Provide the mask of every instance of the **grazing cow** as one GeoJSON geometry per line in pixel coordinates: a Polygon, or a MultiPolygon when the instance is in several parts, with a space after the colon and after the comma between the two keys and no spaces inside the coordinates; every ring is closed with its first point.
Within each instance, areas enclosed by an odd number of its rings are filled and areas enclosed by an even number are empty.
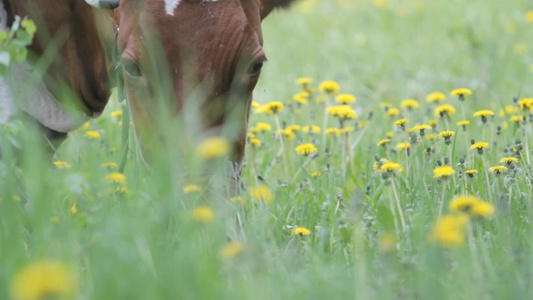
{"type": "MultiPolygon", "coordinates": [[[[163,94],[177,112],[194,101],[200,108],[202,117],[201,125],[207,130],[232,122],[234,146],[231,160],[240,163],[244,154],[247,124],[252,92],[257,82],[266,57],[262,47],[261,21],[275,8],[289,5],[294,0],[122,0],[114,12],[114,19],[119,28],[116,43],[136,132],[142,143],[144,136],[154,135],[158,129],[154,128],[156,99],[162,95],[161,90],[169,90],[170,94],[163,94]]],[[[21,108],[46,128],[61,138],[79,125],[88,117],[98,116],[106,104],[109,94],[108,71],[110,65],[106,49],[100,39],[95,12],[86,3],[103,8],[115,8],[119,0],[3,0],[9,23],[15,15],[27,15],[36,20],[39,29],[47,39],[37,39],[30,49],[39,57],[45,53],[47,42],[53,41],[60,46],[59,54],[43,72],[34,89],[21,98],[31,98],[21,108]],[[76,99],[71,110],[79,113],[75,118],[68,114],[65,108],[66,98],[72,96],[76,99]],[[60,94],[60,88],[68,87],[72,93],[60,94]]],[[[28,76],[33,71],[26,66],[21,69],[22,76],[28,76]]],[[[18,94],[16,83],[12,94],[18,94]]]]}

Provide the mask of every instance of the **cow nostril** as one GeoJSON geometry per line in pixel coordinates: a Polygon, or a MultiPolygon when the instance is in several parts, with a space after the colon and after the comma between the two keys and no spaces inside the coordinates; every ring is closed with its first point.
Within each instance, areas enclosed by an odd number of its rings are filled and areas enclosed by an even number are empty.
{"type": "Polygon", "coordinates": [[[123,59],[122,61],[122,65],[125,72],[127,74],[131,77],[141,77],[142,75],[142,73],[137,63],[132,60],[128,59],[123,59]]]}

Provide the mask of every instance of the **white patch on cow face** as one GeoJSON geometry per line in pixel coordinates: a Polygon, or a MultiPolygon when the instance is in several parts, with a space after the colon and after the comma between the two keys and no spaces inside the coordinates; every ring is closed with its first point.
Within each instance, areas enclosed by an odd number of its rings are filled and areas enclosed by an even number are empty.
{"type": "Polygon", "coordinates": [[[86,3],[90,5],[95,7],[99,7],[99,0],[85,0],[86,3]]]}
{"type": "Polygon", "coordinates": [[[177,8],[181,1],[182,0],[165,0],[165,10],[168,15],[174,15],[174,12],[177,8]]]}
{"type": "MultiPolygon", "coordinates": [[[[168,15],[174,15],[174,13],[181,1],[182,0],[164,0],[165,2],[165,10],[168,15]]],[[[218,2],[218,0],[202,0],[202,2],[218,2]]],[[[90,0],[85,0],[88,1],[92,1],[90,0]]]]}

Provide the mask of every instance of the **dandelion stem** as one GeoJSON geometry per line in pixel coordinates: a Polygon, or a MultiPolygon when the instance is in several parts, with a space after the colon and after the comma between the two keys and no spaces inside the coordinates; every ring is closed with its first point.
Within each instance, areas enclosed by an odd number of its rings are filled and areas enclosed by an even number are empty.
{"type": "Polygon", "coordinates": [[[403,231],[405,233],[407,229],[407,226],[404,217],[403,210],[402,210],[400,201],[396,190],[395,185],[394,179],[392,179],[391,182],[393,193],[395,198],[399,213],[403,231]]]}
{"type": "Polygon", "coordinates": [[[487,188],[489,196],[489,199],[490,203],[493,203],[493,200],[491,188],[490,181],[488,173],[488,169],[485,161],[484,154],[481,155],[484,171],[487,183],[487,188]]]}

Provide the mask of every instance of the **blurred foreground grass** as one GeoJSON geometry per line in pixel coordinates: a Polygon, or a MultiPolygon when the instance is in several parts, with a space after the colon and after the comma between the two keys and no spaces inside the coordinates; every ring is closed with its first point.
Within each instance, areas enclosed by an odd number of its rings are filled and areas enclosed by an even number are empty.
{"type": "Polygon", "coordinates": [[[363,299],[526,299],[532,294],[531,275],[533,268],[531,214],[532,187],[531,152],[533,141],[531,111],[533,60],[533,16],[527,14],[533,7],[528,1],[384,1],[308,1],[299,4],[291,11],[277,13],[264,22],[265,49],[269,59],[255,93],[255,101],[262,104],[282,100],[284,109],[277,114],[253,113],[250,127],[255,146],[249,145],[242,179],[245,189],[240,198],[232,198],[221,190],[205,185],[203,171],[217,169],[223,174],[224,161],[203,162],[196,152],[198,140],[160,150],[150,171],[145,168],[133,146],[124,174],[115,173],[121,157],[121,106],[114,101],[101,117],[71,135],[55,155],[53,165],[41,157],[29,139],[20,153],[7,154],[20,159],[20,168],[9,160],[0,163],[0,300],[19,295],[32,300],[44,295],[78,299],[363,299]],[[349,105],[358,116],[339,121],[336,116],[326,114],[326,107],[334,105],[335,94],[327,95],[317,90],[304,97],[292,97],[303,88],[295,82],[298,77],[313,77],[312,88],[325,79],[339,82],[342,93],[354,94],[358,101],[349,105]],[[440,117],[435,111],[440,104],[426,103],[426,94],[442,91],[456,112],[440,117]],[[472,92],[463,103],[449,93],[456,88],[469,88],[472,92]],[[481,155],[470,149],[472,140],[489,143],[481,155]],[[476,195],[476,200],[461,198],[460,206],[449,207],[450,201],[459,195],[476,195]],[[485,123],[473,113],[482,109],[494,112],[485,123]],[[478,203],[488,203],[496,212],[475,213],[478,203]],[[309,155],[301,155],[294,149],[305,142],[314,144],[308,147],[309,155]],[[175,149],[190,154],[191,159],[176,160],[175,149]],[[453,130],[449,146],[438,134],[453,130]],[[424,136],[411,127],[428,123],[424,136]],[[488,169],[498,164],[508,168],[500,173],[488,169]],[[504,157],[515,157],[517,162],[499,162],[504,157]],[[305,125],[320,128],[305,133],[305,125]],[[457,122],[468,120],[465,131],[457,122]],[[418,100],[417,105],[402,100],[410,98],[418,100]],[[384,167],[388,160],[400,164],[384,167]],[[465,170],[476,170],[471,179],[465,170]]]}

